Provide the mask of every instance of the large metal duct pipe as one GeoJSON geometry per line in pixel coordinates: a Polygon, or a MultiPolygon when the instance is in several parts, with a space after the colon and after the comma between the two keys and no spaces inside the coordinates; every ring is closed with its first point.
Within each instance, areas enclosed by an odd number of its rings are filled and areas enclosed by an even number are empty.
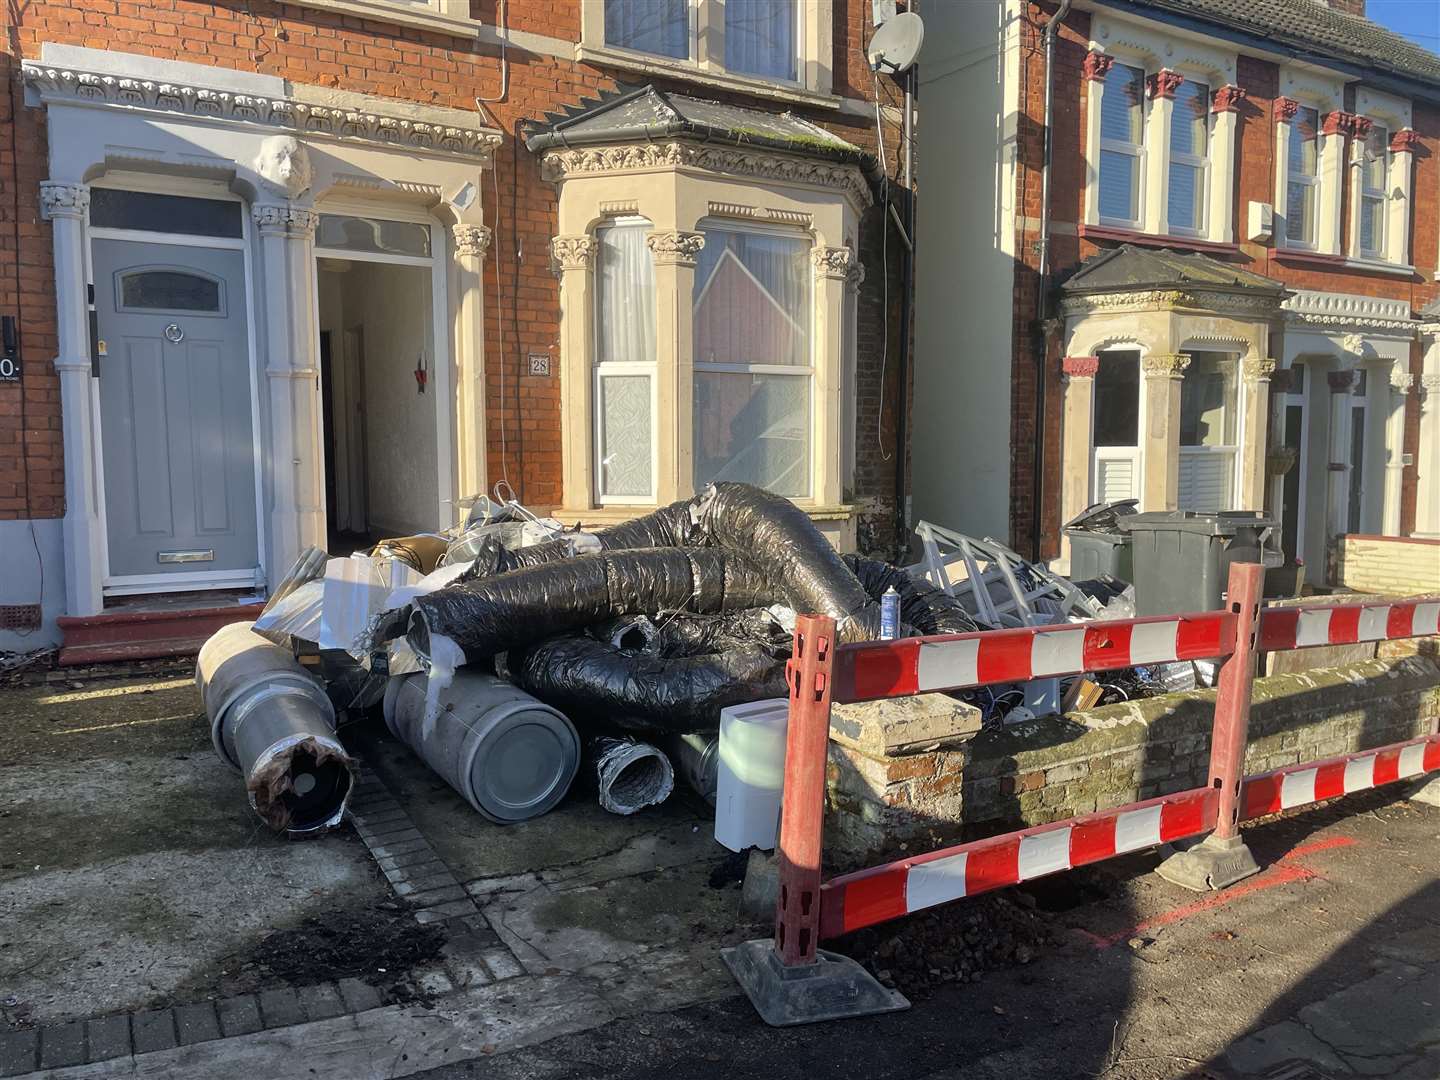
{"type": "Polygon", "coordinates": [[[355,765],[335,736],[335,711],[325,692],[288,651],[253,632],[251,622],[238,622],[222,628],[203,645],[197,660],[196,679],[211,726],[212,741],[218,756],[242,772],[251,806],[272,829],[293,836],[309,835],[340,824],[355,778],[355,765]]]}

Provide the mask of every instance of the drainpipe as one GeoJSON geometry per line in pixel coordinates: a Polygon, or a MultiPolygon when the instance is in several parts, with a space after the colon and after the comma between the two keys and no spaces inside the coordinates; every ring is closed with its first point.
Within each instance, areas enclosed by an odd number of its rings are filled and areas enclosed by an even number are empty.
{"type": "Polygon", "coordinates": [[[1045,455],[1045,394],[1046,356],[1045,325],[1048,315],[1048,296],[1050,249],[1050,181],[1053,147],[1053,67],[1055,40],[1061,24],[1071,8],[1072,0],[1061,0],[1058,10],[1044,25],[1045,87],[1043,120],[1044,132],[1040,226],[1039,230],[1038,305],[1037,317],[1040,345],[1036,358],[1035,387],[1036,438],[1032,485],[1032,561],[1040,562],[1043,521],[1043,486],[1045,455]]]}

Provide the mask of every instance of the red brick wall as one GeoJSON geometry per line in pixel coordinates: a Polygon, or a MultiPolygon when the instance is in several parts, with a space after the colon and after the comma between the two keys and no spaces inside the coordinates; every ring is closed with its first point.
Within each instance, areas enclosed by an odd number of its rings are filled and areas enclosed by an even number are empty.
{"type": "MultiPolygon", "coordinates": [[[[1412,277],[1370,274],[1351,269],[1299,265],[1278,260],[1273,248],[1244,239],[1250,201],[1274,203],[1274,101],[1278,97],[1279,67],[1272,63],[1240,56],[1236,82],[1249,93],[1238,114],[1234,213],[1240,250],[1226,261],[1299,288],[1352,293],[1405,301],[1416,311],[1440,295],[1435,276],[1440,237],[1440,107],[1415,101],[1412,121],[1421,139],[1412,182],[1411,260],[1417,271],[1412,277]]],[[[1032,477],[1037,427],[1033,396],[1036,358],[1044,348],[1036,323],[1037,253],[1043,135],[1044,66],[1042,28],[1055,5],[1031,2],[1025,11],[1020,38],[1022,77],[1019,125],[1017,200],[1025,220],[1017,223],[1012,401],[1011,537],[1016,549],[1028,554],[1032,533],[1032,477]]],[[[1060,32],[1056,48],[1051,258],[1054,280],[1062,280],[1083,260],[1112,245],[1077,238],[1076,227],[1082,217],[1085,86],[1080,70],[1089,36],[1089,14],[1072,11],[1060,32]]],[[[1052,344],[1047,362],[1042,550],[1053,556],[1058,550],[1060,406],[1058,361],[1052,344]]],[[[1408,401],[1405,451],[1415,453],[1418,447],[1419,397],[1412,394],[1408,401]]],[[[1406,469],[1402,531],[1413,527],[1416,475],[1414,467],[1406,469]]],[[[1331,6],[1363,13],[1363,0],[1337,0],[1331,6]]],[[[1420,350],[1412,350],[1411,370],[1419,379],[1420,350]]]]}
{"type": "MultiPolygon", "coordinates": [[[[9,14],[1,63],[19,102],[18,58],[38,58],[43,42],[107,48],[279,76],[295,81],[424,104],[473,109],[475,97],[495,97],[500,87],[499,49],[455,37],[265,0],[32,0],[9,14]]],[[[484,198],[494,235],[486,268],[486,370],[490,481],[506,478],[525,502],[544,506],[560,502],[559,377],[528,376],[527,352],[548,351],[558,358],[558,283],[549,270],[548,246],[556,230],[556,189],[540,178],[538,160],[515,141],[518,125],[643,77],[512,48],[508,98],[487,107],[507,137],[496,157],[497,203],[487,174],[484,198]]],[[[63,513],[59,402],[50,359],[55,355],[54,307],[48,224],[39,220],[36,189],[46,172],[42,110],[20,108],[10,125],[7,99],[0,98],[7,131],[0,168],[0,253],[14,250],[12,159],[18,155],[21,288],[27,362],[24,385],[0,387],[0,517],[57,516],[63,513]],[[14,450],[20,440],[22,400],[26,445],[31,449],[28,480],[14,450]]],[[[875,431],[881,361],[877,331],[882,280],[878,259],[880,215],[871,213],[861,236],[869,272],[861,299],[860,418],[856,499],[894,502],[893,464],[878,464],[875,431]]],[[[869,0],[835,0],[835,92],[868,98],[871,85],[862,50],[870,12],[869,0]]],[[[508,6],[511,28],[576,42],[580,33],[580,0],[513,0],[508,6]]],[[[707,87],[654,80],[671,89],[764,109],[790,108],[870,150],[876,145],[872,121],[720,92],[707,87]]],[[[868,533],[878,547],[893,543],[886,513],[868,533]]],[[[496,0],[473,0],[473,14],[494,26],[496,0]]],[[[885,394],[883,430],[893,433],[894,385],[885,394]]],[[[0,282],[0,299],[13,311],[13,281],[0,282]]],[[[898,131],[885,134],[893,172],[898,131]]],[[[891,378],[900,334],[889,334],[891,378]]],[[[886,83],[881,92],[894,101],[894,87],[886,83]]],[[[898,260],[898,244],[889,245],[892,262],[898,260]]]]}

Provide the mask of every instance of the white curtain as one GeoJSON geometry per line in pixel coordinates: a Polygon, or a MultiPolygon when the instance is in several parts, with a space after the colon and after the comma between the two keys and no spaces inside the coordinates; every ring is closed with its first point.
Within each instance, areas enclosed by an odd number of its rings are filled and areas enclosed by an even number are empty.
{"type": "Polygon", "coordinates": [[[800,6],[798,0],[725,0],[725,66],[727,71],[791,81],[796,80],[797,50],[796,40],[797,20],[800,6]]]}
{"type": "Polygon", "coordinates": [[[654,362],[656,343],[655,287],[652,257],[644,241],[651,225],[645,222],[610,226],[599,230],[598,274],[597,358],[599,362],[654,362]]]}
{"type": "Polygon", "coordinates": [[[682,59],[689,58],[688,0],[605,0],[605,41],[607,45],[682,59]]]}

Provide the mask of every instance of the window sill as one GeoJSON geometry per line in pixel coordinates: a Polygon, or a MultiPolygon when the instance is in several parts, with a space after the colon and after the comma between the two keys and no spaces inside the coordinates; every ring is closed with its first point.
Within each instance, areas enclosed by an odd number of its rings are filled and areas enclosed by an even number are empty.
{"type": "Polygon", "coordinates": [[[462,37],[474,37],[482,24],[479,20],[420,8],[406,4],[393,4],[380,0],[291,0],[299,6],[330,11],[384,23],[412,27],[462,37]]]}
{"type": "Polygon", "coordinates": [[[1297,249],[1277,248],[1273,257],[1279,262],[1337,270],[1341,269],[1359,272],[1407,278],[1413,278],[1417,275],[1414,266],[1367,259],[1359,259],[1343,256],[1297,249]]]}
{"type": "Polygon", "coordinates": [[[1114,227],[1081,224],[1078,228],[1078,236],[1095,241],[1111,241],[1128,243],[1144,246],[1185,249],[1211,254],[1237,256],[1242,253],[1238,244],[1219,243],[1187,237],[1165,234],[1151,234],[1114,227]]]}
{"type": "Polygon", "coordinates": [[[840,109],[842,99],[834,94],[815,91],[798,85],[768,81],[757,77],[742,76],[704,69],[690,63],[623,50],[590,46],[578,42],[575,47],[575,59],[595,65],[636,71],[651,75],[671,78],[759,97],[829,109],[840,109]]]}

